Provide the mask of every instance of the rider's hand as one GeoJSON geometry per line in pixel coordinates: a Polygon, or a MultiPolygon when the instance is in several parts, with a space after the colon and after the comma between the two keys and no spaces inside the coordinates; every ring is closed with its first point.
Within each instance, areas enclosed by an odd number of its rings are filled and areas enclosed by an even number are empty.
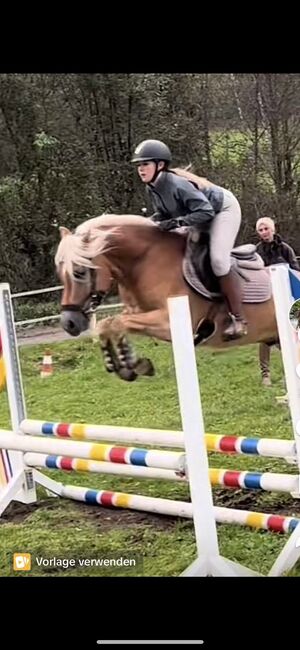
{"type": "Polygon", "coordinates": [[[156,212],[150,217],[152,221],[156,222],[160,222],[162,218],[162,214],[160,212],[156,212]]]}
{"type": "Polygon", "coordinates": [[[174,218],[172,219],[165,220],[161,222],[160,221],[159,227],[161,230],[166,231],[172,230],[178,228],[182,225],[179,221],[179,220],[174,218]]]}

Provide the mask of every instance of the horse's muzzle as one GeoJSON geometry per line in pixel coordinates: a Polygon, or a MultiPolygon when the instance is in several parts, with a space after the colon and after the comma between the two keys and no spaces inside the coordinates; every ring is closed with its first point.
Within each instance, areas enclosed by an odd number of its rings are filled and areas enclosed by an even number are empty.
{"type": "Polygon", "coordinates": [[[72,336],[78,336],[82,332],[89,328],[89,320],[88,316],[81,311],[74,311],[62,310],[61,317],[61,324],[63,328],[66,332],[72,336]]]}

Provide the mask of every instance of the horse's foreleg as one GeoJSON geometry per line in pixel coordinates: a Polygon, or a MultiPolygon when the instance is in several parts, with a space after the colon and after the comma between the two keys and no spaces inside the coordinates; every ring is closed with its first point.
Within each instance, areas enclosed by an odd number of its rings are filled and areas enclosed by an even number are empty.
{"type": "Polygon", "coordinates": [[[122,378],[128,381],[136,379],[137,375],[145,375],[150,376],[154,374],[154,368],[152,363],[149,359],[143,358],[137,358],[136,354],[126,335],[129,333],[151,336],[168,341],[170,340],[170,333],[168,315],[165,310],[156,310],[151,312],[130,314],[123,313],[114,317],[109,317],[98,322],[97,329],[99,335],[101,348],[103,353],[106,369],[110,372],[115,372],[122,378]]]}
{"type": "Polygon", "coordinates": [[[97,324],[96,330],[101,337],[112,338],[118,340],[123,336],[127,334],[137,334],[154,337],[166,341],[170,341],[171,337],[169,323],[168,310],[160,309],[148,312],[130,313],[123,313],[100,320],[97,324]]]}
{"type": "MultiPolygon", "coordinates": [[[[143,312],[126,314],[122,314],[115,319],[119,318],[121,322],[120,325],[126,333],[143,335],[158,338],[162,340],[169,341],[171,340],[168,311],[163,309],[147,312],[143,312]]],[[[114,327],[118,328],[119,323],[115,323],[114,327]]]]}
{"type": "Polygon", "coordinates": [[[105,367],[107,371],[111,373],[114,372],[123,379],[127,381],[132,381],[136,379],[138,374],[134,369],[137,362],[134,352],[129,343],[124,335],[116,337],[115,334],[111,335],[111,325],[112,317],[109,317],[97,323],[97,331],[99,335],[100,346],[102,353],[105,367]],[[114,338],[117,341],[114,343],[114,338]]]}

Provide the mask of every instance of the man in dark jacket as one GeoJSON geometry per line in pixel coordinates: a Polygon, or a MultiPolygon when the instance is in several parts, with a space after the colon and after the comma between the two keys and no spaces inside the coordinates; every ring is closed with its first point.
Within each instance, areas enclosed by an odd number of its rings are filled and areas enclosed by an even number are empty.
{"type": "Polygon", "coordinates": [[[275,225],[273,220],[268,217],[258,219],[256,226],[256,230],[261,240],[256,247],[257,251],[262,258],[266,266],[281,263],[288,263],[291,268],[299,271],[300,267],[294,251],[291,246],[284,242],[280,236],[275,233],[275,225]]]}
{"type": "MultiPolygon", "coordinates": [[[[266,266],[282,263],[287,263],[293,269],[300,271],[300,267],[293,248],[285,242],[282,239],[275,231],[275,224],[272,218],[266,217],[261,217],[256,224],[256,229],[261,241],[257,244],[256,249],[259,254],[262,258],[266,266]]],[[[259,360],[262,378],[262,382],[264,386],[271,386],[270,369],[270,347],[264,343],[260,343],[259,348],[259,360]]]]}

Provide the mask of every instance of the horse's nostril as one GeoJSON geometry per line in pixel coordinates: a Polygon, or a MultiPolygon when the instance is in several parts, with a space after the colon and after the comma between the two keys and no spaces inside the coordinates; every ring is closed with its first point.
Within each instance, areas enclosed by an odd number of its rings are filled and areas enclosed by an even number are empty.
{"type": "Polygon", "coordinates": [[[76,323],[74,321],[70,320],[68,324],[68,329],[69,333],[75,335],[79,334],[80,330],[80,329],[76,323]]]}
{"type": "Polygon", "coordinates": [[[83,314],[64,311],[61,317],[61,322],[63,329],[73,336],[78,336],[80,333],[88,328],[88,320],[83,314]]]}

